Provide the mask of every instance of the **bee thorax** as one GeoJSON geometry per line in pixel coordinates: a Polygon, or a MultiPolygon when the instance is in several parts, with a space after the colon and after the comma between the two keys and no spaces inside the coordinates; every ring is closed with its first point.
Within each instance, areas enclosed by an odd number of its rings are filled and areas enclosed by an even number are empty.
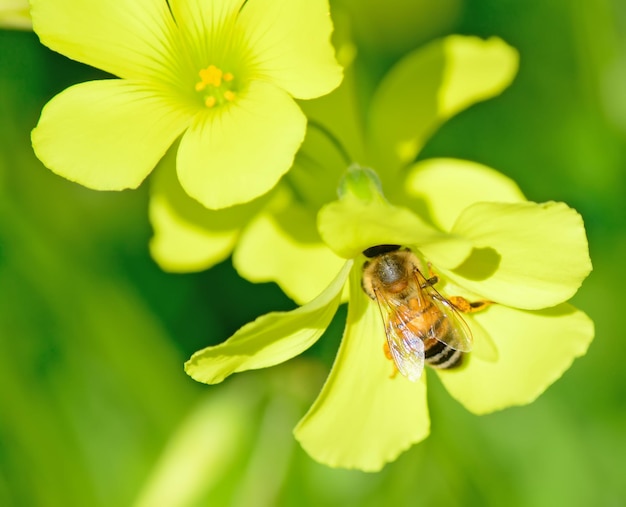
{"type": "MultiPolygon", "coordinates": [[[[407,274],[408,276],[406,265],[403,259],[391,255],[381,258],[381,259],[377,266],[377,278],[386,288],[392,290],[397,287],[400,291],[399,285],[407,286],[407,274]]],[[[393,291],[397,292],[398,290],[393,291]]]]}

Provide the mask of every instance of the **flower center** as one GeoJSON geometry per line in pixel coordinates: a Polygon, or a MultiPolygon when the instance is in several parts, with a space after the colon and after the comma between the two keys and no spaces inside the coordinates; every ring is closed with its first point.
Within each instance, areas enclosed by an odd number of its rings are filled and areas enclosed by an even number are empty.
{"type": "Polygon", "coordinates": [[[202,92],[204,103],[208,108],[212,108],[234,100],[236,95],[234,90],[234,75],[230,72],[224,72],[216,66],[212,64],[206,68],[199,70],[200,81],[196,83],[195,88],[196,92],[202,92]]]}

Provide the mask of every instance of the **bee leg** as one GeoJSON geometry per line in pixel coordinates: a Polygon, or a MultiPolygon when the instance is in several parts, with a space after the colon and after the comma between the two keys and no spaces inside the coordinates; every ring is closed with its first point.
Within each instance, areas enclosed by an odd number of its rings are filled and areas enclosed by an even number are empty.
{"type": "Polygon", "coordinates": [[[463,297],[459,296],[452,296],[447,299],[454,305],[455,308],[464,313],[473,313],[484,309],[494,303],[486,300],[471,302],[463,297]]]}
{"type": "Polygon", "coordinates": [[[388,343],[385,341],[383,345],[383,349],[385,356],[388,360],[392,361],[393,369],[393,370],[389,377],[391,379],[395,378],[398,372],[398,370],[396,366],[391,353],[389,347],[388,343]]]}
{"type": "Polygon", "coordinates": [[[439,280],[439,278],[432,268],[432,265],[429,261],[427,264],[428,269],[429,277],[426,281],[427,282],[427,286],[434,286],[439,280]]]}
{"type": "Polygon", "coordinates": [[[391,360],[393,359],[390,351],[388,343],[385,341],[383,345],[383,349],[385,357],[389,360],[391,360]]]}
{"type": "MultiPolygon", "coordinates": [[[[452,303],[455,308],[464,313],[473,313],[484,309],[494,303],[491,301],[483,300],[471,302],[461,296],[452,296],[447,299],[452,303]]],[[[432,286],[438,282],[438,277],[432,268],[432,264],[428,261],[427,266],[428,266],[429,278],[426,280],[427,286],[432,286]]]]}

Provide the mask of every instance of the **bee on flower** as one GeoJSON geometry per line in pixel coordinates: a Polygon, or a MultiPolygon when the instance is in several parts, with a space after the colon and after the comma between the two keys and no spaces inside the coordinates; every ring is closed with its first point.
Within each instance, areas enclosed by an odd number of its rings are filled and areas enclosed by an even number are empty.
{"type": "MultiPolygon", "coordinates": [[[[269,313],[246,325],[221,344],[197,351],[184,366],[188,374],[198,381],[215,385],[234,373],[273,366],[293,358],[313,345],[325,332],[341,303],[348,307],[343,337],[333,367],[318,397],[295,429],[295,437],[314,459],[332,466],[376,471],[430,433],[430,422],[426,394],[428,378],[437,375],[450,394],[474,413],[481,414],[533,401],[570,366],[575,357],[583,355],[593,336],[593,325],[586,315],[567,303],[591,269],[583,222],[578,214],[563,203],[536,203],[528,201],[514,182],[500,173],[476,163],[451,159],[414,160],[427,137],[446,119],[471,104],[498,93],[509,84],[517,66],[517,53],[501,41],[452,36],[409,54],[399,62],[382,81],[371,101],[367,124],[357,121],[353,72],[348,67],[342,85],[326,97],[302,105],[312,124],[320,125],[344,147],[351,160],[365,160],[377,173],[356,163],[335,188],[346,163],[338,170],[309,128],[303,150],[293,167],[270,194],[245,205],[211,212],[192,205],[174,185],[171,171],[158,178],[151,199],[151,219],[156,230],[151,251],[161,265],[177,270],[203,269],[231,254],[236,270],[251,282],[274,281],[301,306],[290,312],[269,313]],[[379,256],[394,253],[371,250],[382,245],[398,245],[406,268],[409,291],[399,299],[404,310],[395,312],[394,335],[389,336],[388,306],[381,314],[376,277],[362,267],[379,256]],[[415,321],[420,308],[430,312],[432,322],[452,322],[446,337],[433,327],[432,337],[423,333],[424,321],[415,321]],[[440,75],[445,68],[446,82],[426,84],[436,95],[414,93],[415,81],[440,75]],[[465,300],[469,306],[489,302],[474,312],[462,312],[465,300]],[[408,307],[412,318],[400,317],[408,307]],[[452,368],[440,368],[449,358],[452,368]],[[479,68],[480,75],[466,75],[479,68]]],[[[211,69],[206,80],[219,79],[211,69]]]]}
{"type": "MultiPolygon", "coordinates": [[[[583,312],[566,303],[590,271],[586,237],[580,215],[562,203],[537,204],[525,200],[514,183],[493,171],[476,165],[459,172],[459,183],[472,172],[472,180],[485,184],[483,199],[468,205],[447,199],[444,194],[430,196],[430,209],[437,223],[451,212],[457,216],[451,231],[438,230],[408,209],[392,205],[379,192],[380,183],[371,170],[353,166],[342,183],[341,198],[322,207],[317,223],[325,244],[347,260],[335,278],[318,297],[293,311],[267,314],[240,329],[225,342],[196,352],[186,364],[186,372],[200,382],[216,384],[232,373],[271,366],[286,361],[310,347],[322,335],[342,301],[344,290],[348,290],[348,312],[342,341],[333,368],[316,401],[295,429],[296,437],[313,458],[332,466],[377,470],[409,446],[427,437],[430,425],[426,397],[427,376],[421,373],[424,364],[430,365],[453,397],[477,415],[531,402],[568,368],[575,357],[583,355],[593,335],[593,324],[583,312]],[[419,257],[437,273],[437,279],[424,277],[417,267],[419,257]],[[441,198],[447,200],[446,213],[437,214],[441,198]],[[392,374],[390,357],[402,375],[392,374]],[[554,252],[568,251],[567,259],[554,252]],[[478,311],[458,315],[461,309],[478,311]],[[494,191],[502,201],[492,201],[494,191]]],[[[410,177],[416,182],[442,182],[457,168],[444,171],[432,164],[417,168],[410,177]]]]}

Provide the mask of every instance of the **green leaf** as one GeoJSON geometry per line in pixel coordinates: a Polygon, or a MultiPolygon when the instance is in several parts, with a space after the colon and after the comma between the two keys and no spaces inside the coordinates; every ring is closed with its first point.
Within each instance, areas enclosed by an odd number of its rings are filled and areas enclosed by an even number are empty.
{"type": "Polygon", "coordinates": [[[272,366],[292,358],[310,347],[325,331],[336,311],[341,299],[342,290],[353,262],[348,261],[344,266],[334,280],[319,296],[309,303],[292,311],[286,312],[275,312],[262,316],[238,330],[235,334],[222,344],[205,348],[195,353],[185,364],[185,371],[197,381],[212,384],[219,383],[232,373],[272,366]]]}
{"type": "Polygon", "coordinates": [[[568,304],[562,304],[552,308],[536,311],[523,311],[496,305],[473,316],[490,335],[498,350],[498,360],[485,360],[473,354],[467,356],[465,365],[457,370],[438,371],[440,378],[451,394],[471,411],[480,415],[515,405],[531,403],[567,370],[575,358],[584,355],[594,335],[594,324],[584,313],[568,304]]]}
{"type": "Polygon", "coordinates": [[[563,203],[550,202],[542,204],[524,202],[520,203],[477,203],[464,210],[453,227],[452,232],[471,241],[475,248],[463,264],[453,270],[440,269],[442,273],[459,285],[485,298],[513,307],[529,309],[538,309],[556,305],[569,299],[577,290],[591,270],[587,241],[581,215],[563,203]]]}
{"type": "Polygon", "coordinates": [[[383,350],[385,335],[381,317],[376,303],[367,298],[360,287],[361,269],[355,265],[350,278],[350,299],[345,333],[336,360],[321,393],[309,411],[294,430],[295,437],[312,457],[318,461],[333,467],[354,468],[366,471],[377,471],[413,444],[422,440],[428,435],[430,425],[427,405],[425,375],[415,384],[399,374],[394,376],[394,364],[385,357],[383,350]]]}
{"type": "Polygon", "coordinates": [[[373,98],[367,139],[377,165],[392,171],[414,160],[426,141],[443,122],[455,114],[475,103],[497,95],[510,84],[517,70],[518,60],[517,52],[501,40],[496,38],[482,40],[475,37],[449,36],[412,52],[399,62],[386,76],[373,98]]]}
{"type": "Polygon", "coordinates": [[[149,507],[157,505],[166,505],[170,507],[188,507],[198,503],[198,499],[209,495],[219,482],[234,468],[240,466],[242,454],[246,454],[246,442],[252,426],[258,423],[259,412],[258,407],[263,401],[263,384],[256,379],[241,379],[242,381],[230,384],[219,391],[208,392],[189,412],[176,430],[169,437],[167,445],[158,459],[133,504],[136,507],[149,507]]]}

